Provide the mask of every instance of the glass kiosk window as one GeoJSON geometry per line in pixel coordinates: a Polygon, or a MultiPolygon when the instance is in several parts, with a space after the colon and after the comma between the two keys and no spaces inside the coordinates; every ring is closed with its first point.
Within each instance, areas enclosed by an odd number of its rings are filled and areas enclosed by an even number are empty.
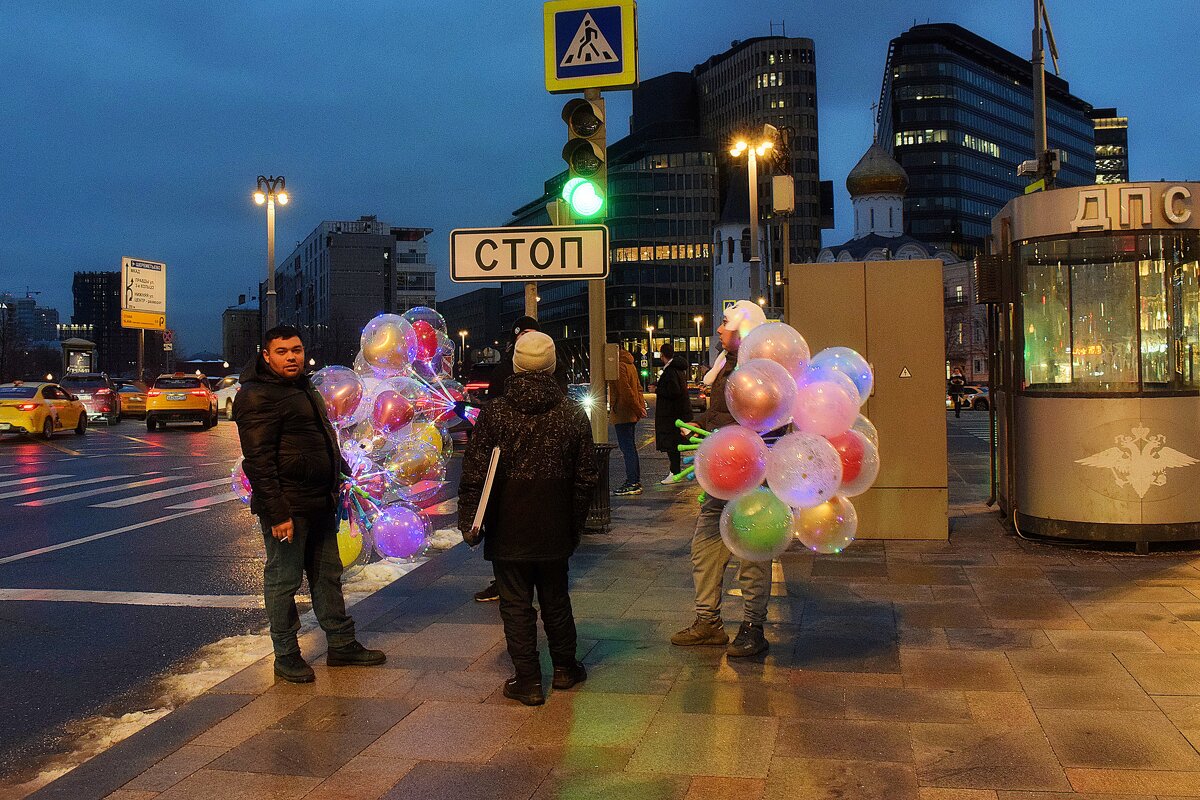
{"type": "Polygon", "coordinates": [[[1197,258],[1200,253],[1200,233],[1079,236],[1026,243],[1017,247],[1021,299],[1020,308],[1023,336],[1023,387],[1026,391],[1101,394],[1126,393],[1195,392],[1200,385],[1200,292],[1197,258]]]}

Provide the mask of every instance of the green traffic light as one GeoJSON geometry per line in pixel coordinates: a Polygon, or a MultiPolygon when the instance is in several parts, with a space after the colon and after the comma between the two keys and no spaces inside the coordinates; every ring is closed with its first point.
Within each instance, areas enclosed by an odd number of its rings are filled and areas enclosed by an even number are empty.
{"type": "Polygon", "coordinates": [[[648,370],[641,370],[641,376],[644,377],[648,377],[648,370]]]}
{"type": "Polygon", "coordinates": [[[563,188],[562,197],[569,205],[573,214],[578,217],[589,217],[597,215],[602,209],[604,205],[604,197],[596,184],[583,178],[575,177],[567,181],[563,188]]]}

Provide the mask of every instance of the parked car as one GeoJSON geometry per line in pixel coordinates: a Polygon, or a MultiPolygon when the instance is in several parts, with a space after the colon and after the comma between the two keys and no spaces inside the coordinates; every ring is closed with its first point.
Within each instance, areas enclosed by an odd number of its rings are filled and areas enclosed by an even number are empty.
{"type": "MultiPolygon", "coordinates": [[[[990,398],[988,386],[968,385],[963,387],[961,399],[961,409],[987,410],[990,406],[990,398]]],[[[953,409],[953,397],[947,392],[946,399],[946,409],[953,409]]]]}
{"type": "Polygon", "coordinates": [[[234,400],[240,388],[239,374],[231,374],[219,380],[214,387],[218,408],[227,418],[231,418],[234,400]]]}
{"type": "Polygon", "coordinates": [[[86,405],[57,384],[47,383],[23,383],[17,382],[0,385],[0,433],[38,434],[45,439],[50,439],[56,431],[73,430],[75,434],[82,435],[86,432],[88,417],[86,405]]]}
{"type": "Polygon", "coordinates": [[[146,412],[146,394],[148,387],[142,381],[121,381],[118,385],[118,396],[120,404],[120,411],[123,416],[130,416],[144,419],[146,412]]]}
{"type": "Polygon", "coordinates": [[[708,387],[701,382],[690,382],[688,385],[689,400],[693,411],[698,411],[702,412],[707,410],[708,387]]]}
{"type": "Polygon", "coordinates": [[[104,373],[72,373],[64,376],[59,384],[67,392],[76,396],[85,406],[90,420],[104,419],[109,425],[119,423],[121,416],[121,407],[117,385],[104,373]]]}
{"type": "Polygon", "coordinates": [[[157,377],[147,395],[146,426],[149,432],[168,422],[199,422],[205,430],[218,424],[219,415],[216,397],[210,388],[205,376],[176,373],[157,377]]]}
{"type": "Polygon", "coordinates": [[[491,377],[499,363],[479,363],[471,366],[467,373],[466,378],[463,382],[468,402],[478,405],[486,400],[491,381],[491,377]]]}

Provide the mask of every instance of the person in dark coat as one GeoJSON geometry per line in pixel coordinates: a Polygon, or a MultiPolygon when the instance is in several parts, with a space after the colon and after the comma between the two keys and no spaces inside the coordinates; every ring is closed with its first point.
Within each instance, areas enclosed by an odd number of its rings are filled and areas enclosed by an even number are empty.
{"type": "Polygon", "coordinates": [[[503,695],[531,706],[544,702],[537,644],[536,615],[532,602],[535,590],[554,668],[553,687],[560,690],[569,689],[587,677],[576,657],[577,634],[568,590],[568,560],[580,541],[598,476],[590,424],[583,409],[559,392],[552,375],[556,361],[553,340],[539,332],[527,332],[516,343],[513,361],[516,373],[507,379],[504,396],[484,406],[464,455],[459,492],[459,527],[468,543],[482,537],[485,558],[492,562],[507,646],[516,674],[504,684],[503,695]],[[494,447],[500,447],[498,469],[480,531],[472,528],[494,447]]]}
{"type": "Polygon", "coordinates": [[[664,368],[656,384],[655,427],[656,450],[667,453],[670,466],[670,474],[660,482],[665,485],[675,483],[682,467],[678,446],[687,442],[674,422],[678,420],[692,421],[692,412],[687,383],[688,366],[683,356],[675,356],[672,343],[665,343],[659,348],[664,368]]]}
{"type": "MultiPolygon", "coordinates": [[[[538,321],[533,316],[522,316],[516,320],[513,326],[513,343],[492,373],[486,399],[491,400],[504,395],[505,389],[505,382],[508,377],[514,374],[513,361],[513,355],[515,343],[524,334],[530,331],[541,331],[538,321]]],[[[566,363],[556,355],[556,361],[553,377],[562,392],[566,395],[568,384],[568,369],[566,363]]]]}
{"type": "Polygon", "coordinates": [[[948,382],[948,393],[952,400],[953,408],[956,418],[960,418],[963,398],[965,390],[965,380],[960,369],[955,368],[948,382]]]}
{"type": "Polygon", "coordinates": [[[313,609],[328,641],[327,666],[367,666],[381,664],[387,659],[382,651],[365,649],[356,639],[354,622],[346,611],[341,582],[342,564],[337,541],[339,493],[342,473],[350,473],[342,457],[322,399],[304,373],[304,347],[297,328],[280,325],[264,334],[262,350],[241,373],[241,387],[234,401],[233,419],[237,424],[243,459],[243,468],[252,488],[251,511],[259,517],[265,545],[264,598],[275,656],[274,674],[290,682],[311,682],[316,675],[302,657],[296,636],[301,626],[294,597],[307,574],[313,609]]]}

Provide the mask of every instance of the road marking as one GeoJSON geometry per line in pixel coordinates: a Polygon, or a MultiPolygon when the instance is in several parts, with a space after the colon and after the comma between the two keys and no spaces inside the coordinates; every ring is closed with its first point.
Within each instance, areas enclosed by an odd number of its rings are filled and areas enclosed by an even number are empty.
{"type": "Polygon", "coordinates": [[[117,436],[135,442],[150,446],[157,449],[166,449],[165,445],[154,441],[127,435],[110,431],[102,431],[106,435],[117,436]]]}
{"type": "Polygon", "coordinates": [[[201,509],[239,499],[234,492],[230,491],[221,494],[176,505],[167,506],[165,510],[194,509],[201,509]]]}
{"type": "Polygon", "coordinates": [[[135,476],[129,475],[113,475],[72,481],[55,483],[49,485],[33,487],[4,493],[0,493],[0,500],[53,491],[64,488],[85,485],[92,485],[117,480],[122,480],[135,476]]]}
{"type": "Polygon", "coordinates": [[[54,480],[64,478],[70,478],[75,476],[68,474],[51,474],[47,475],[35,476],[7,481],[0,482],[0,487],[20,485],[26,485],[45,480],[54,480]]]}
{"type": "Polygon", "coordinates": [[[182,476],[164,476],[117,486],[111,486],[76,492],[50,498],[43,498],[16,504],[20,507],[40,507],[53,505],[74,500],[146,486],[157,485],[170,481],[182,479],[182,476]]]}
{"type": "Polygon", "coordinates": [[[0,559],[1,565],[68,548],[132,531],[191,515],[203,513],[203,510],[189,510],[134,524],[92,535],[6,557],[0,559]]]}
{"type": "MultiPolygon", "coordinates": [[[[261,608],[265,605],[262,595],[210,595],[66,589],[0,589],[0,601],[25,601],[86,603],[132,605],[219,608],[261,608]]],[[[308,598],[297,597],[298,602],[307,602],[308,598]]]]}
{"type": "Polygon", "coordinates": [[[42,439],[32,439],[37,443],[54,449],[72,456],[79,456],[84,455],[80,452],[55,443],[53,440],[42,439]]]}
{"type": "Polygon", "coordinates": [[[98,504],[91,505],[92,508],[119,508],[149,502],[163,498],[228,484],[230,479],[225,477],[215,479],[172,488],[98,504]]]}

